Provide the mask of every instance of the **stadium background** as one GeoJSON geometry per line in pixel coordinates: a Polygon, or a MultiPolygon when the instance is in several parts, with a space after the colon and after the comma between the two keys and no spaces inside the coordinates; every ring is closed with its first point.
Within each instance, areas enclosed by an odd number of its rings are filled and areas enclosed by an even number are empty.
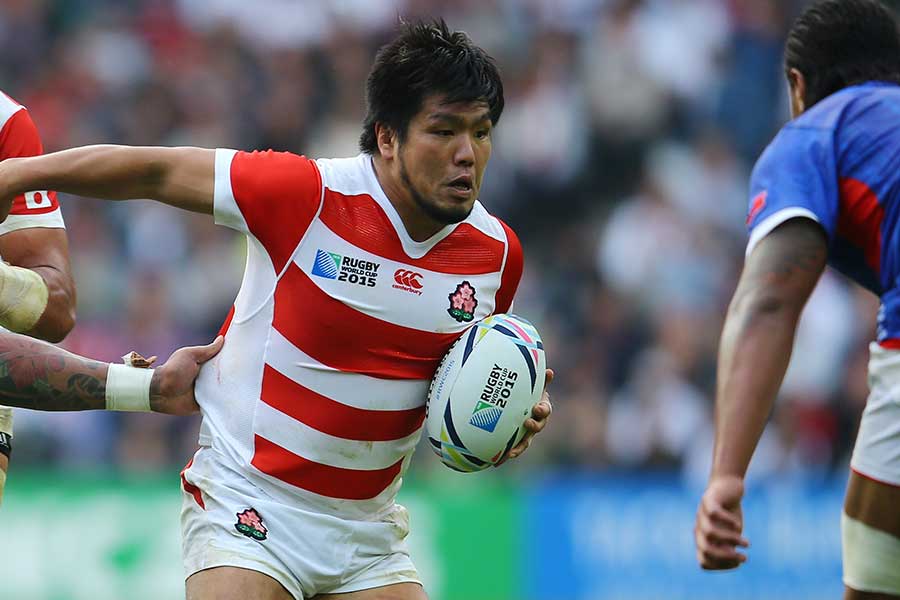
{"type": "MultiPolygon", "coordinates": [[[[434,600],[554,600],[838,597],[840,586],[838,515],[850,449],[866,394],[865,368],[876,306],[875,300],[831,273],[825,276],[803,318],[791,372],[753,465],[746,523],[754,545],[748,566],[737,574],[701,574],[692,559],[692,515],[709,466],[716,335],[742,263],[747,180],[752,162],[788,115],[781,61],[783,38],[802,1],[757,0],[3,0],[0,4],[0,87],[30,108],[48,150],[102,142],[291,150],[313,156],[354,155],[363,111],[364,80],[376,48],[390,37],[398,19],[441,15],[495,55],[503,71],[507,102],[481,200],[521,233],[527,264],[515,310],[533,320],[544,336],[550,364],[556,369],[553,422],[524,459],[489,473],[465,476],[445,470],[427,450],[418,452],[402,497],[412,512],[414,553],[434,600]]],[[[0,599],[57,600],[181,597],[177,473],[195,448],[198,420],[127,414],[45,414],[17,411],[16,449],[0,523],[0,599]]],[[[132,349],[165,357],[179,345],[207,343],[219,327],[239,285],[245,249],[240,237],[202,217],[143,202],[113,204],[61,196],[79,294],[78,324],[63,346],[108,361],[132,349]]]]}

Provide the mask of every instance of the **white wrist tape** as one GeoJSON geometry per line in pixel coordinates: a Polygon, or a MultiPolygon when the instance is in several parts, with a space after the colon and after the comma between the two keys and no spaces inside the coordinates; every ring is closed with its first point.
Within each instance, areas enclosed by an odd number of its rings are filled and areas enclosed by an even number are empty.
{"type": "Polygon", "coordinates": [[[5,433],[12,437],[13,437],[13,413],[11,408],[3,406],[0,406],[0,433],[5,433]]]}
{"type": "Polygon", "coordinates": [[[2,470],[0,470],[0,504],[2,504],[2,498],[6,480],[7,478],[6,474],[7,473],[2,470]]]}
{"type": "Polygon", "coordinates": [[[14,332],[25,332],[31,330],[41,317],[48,303],[49,291],[43,278],[37,273],[28,269],[12,266],[0,261],[0,325],[14,332]]]}
{"type": "Polygon", "coordinates": [[[140,411],[147,412],[151,411],[150,402],[150,386],[154,371],[154,369],[138,368],[110,363],[106,383],[106,409],[116,411],[140,411]]]}

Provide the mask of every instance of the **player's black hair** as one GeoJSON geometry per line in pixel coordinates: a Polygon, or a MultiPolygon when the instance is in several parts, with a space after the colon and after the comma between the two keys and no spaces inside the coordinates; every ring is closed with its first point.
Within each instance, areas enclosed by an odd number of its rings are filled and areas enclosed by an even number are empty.
{"type": "Polygon", "coordinates": [[[367,110],[359,143],[362,152],[374,154],[378,151],[375,130],[376,122],[388,127],[398,135],[401,142],[405,139],[410,121],[421,109],[427,97],[433,95],[442,95],[446,103],[482,101],[488,104],[492,124],[497,125],[504,106],[503,88],[498,69],[492,58],[463,32],[450,30],[445,22],[441,19],[430,23],[403,23],[400,35],[379,50],[367,80],[366,94],[367,110]]]}
{"type": "Polygon", "coordinates": [[[893,13],[878,0],[822,0],[807,8],[795,21],[788,35],[785,48],[785,71],[795,68],[803,74],[806,84],[806,96],[804,100],[807,108],[843,88],[868,81],[884,81],[900,83],[900,36],[893,13]]]}

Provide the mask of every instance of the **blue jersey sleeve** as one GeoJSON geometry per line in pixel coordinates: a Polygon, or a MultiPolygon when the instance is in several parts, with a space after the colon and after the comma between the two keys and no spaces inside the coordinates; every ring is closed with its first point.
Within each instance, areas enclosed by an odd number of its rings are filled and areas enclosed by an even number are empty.
{"type": "Polygon", "coordinates": [[[787,124],[760,157],[751,175],[750,201],[747,222],[750,235],[748,254],[762,238],[786,220],[796,217],[805,217],[815,220],[823,227],[829,240],[833,239],[838,219],[839,199],[838,181],[834,137],[834,129],[825,127],[812,127],[787,124]]]}

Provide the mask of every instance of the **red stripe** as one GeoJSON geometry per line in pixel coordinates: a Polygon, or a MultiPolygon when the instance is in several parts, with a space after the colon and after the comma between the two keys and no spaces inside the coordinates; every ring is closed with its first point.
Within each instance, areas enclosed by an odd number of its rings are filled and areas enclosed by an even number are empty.
{"type": "Polygon", "coordinates": [[[264,152],[238,152],[233,159],[231,166],[231,180],[233,195],[250,231],[265,248],[273,262],[275,271],[280,272],[313,220],[320,203],[322,185],[320,175],[315,162],[304,157],[288,153],[268,151],[264,152]]]}
{"type": "Polygon", "coordinates": [[[900,350],[900,339],[894,338],[889,338],[891,339],[886,339],[879,342],[878,343],[880,346],[886,349],[896,350],[900,350]]]}
{"type": "Polygon", "coordinates": [[[879,202],[877,196],[864,182],[851,178],[840,178],[840,207],[837,228],[837,234],[855,246],[863,250],[866,262],[876,273],[880,273],[880,268],[882,241],[882,233],[881,228],[884,212],[883,206],[879,202]]]}
{"type": "Polygon", "coordinates": [[[234,304],[229,311],[217,335],[225,336],[227,332],[233,319],[235,313],[235,309],[234,304]]]}
{"type": "Polygon", "coordinates": [[[500,221],[507,236],[508,248],[506,261],[501,278],[501,284],[496,294],[496,313],[505,313],[509,311],[519,284],[523,270],[523,255],[520,242],[516,234],[504,222],[500,221]]]}
{"type": "MultiPolygon", "coordinates": [[[[0,160],[12,157],[25,157],[42,155],[43,148],[37,128],[27,110],[23,108],[18,110],[7,119],[0,131],[0,160]]],[[[14,198],[10,211],[10,215],[41,215],[50,213],[59,209],[59,205],[55,191],[50,191],[45,198],[43,192],[38,192],[43,196],[34,200],[42,206],[35,208],[28,208],[24,194],[20,194],[14,198]]],[[[21,106],[18,102],[7,96],[14,103],[21,106]]]]}
{"type": "Polygon", "coordinates": [[[895,488],[900,488],[900,484],[897,484],[884,481],[865,474],[851,467],[851,471],[857,475],[863,478],[879,484],[895,488]]]}
{"type": "Polygon", "coordinates": [[[389,323],[362,313],[327,295],[296,264],[291,263],[276,288],[273,327],[296,347],[325,365],[344,371],[391,379],[431,379],[441,358],[460,334],[456,333],[441,334],[413,329],[389,323]]]}
{"type": "Polygon", "coordinates": [[[186,480],[185,473],[192,465],[193,459],[191,459],[181,472],[180,476],[183,488],[186,492],[192,495],[192,496],[200,507],[205,510],[205,504],[202,497],[201,490],[196,486],[190,483],[186,480]]]}
{"type": "Polygon", "coordinates": [[[438,243],[422,258],[414,259],[407,255],[393,226],[381,207],[372,197],[366,194],[347,196],[326,188],[324,204],[319,219],[331,230],[341,238],[359,248],[386,259],[437,272],[464,275],[473,275],[497,272],[502,266],[504,243],[489,236],[467,223],[460,223],[452,233],[438,243]]]}
{"type": "Polygon", "coordinates": [[[321,395],[295,382],[268,365],[265,365],[262,385],[261,398],[265,403],[287,415],[323,433],[340,438],[359,441],[389,441],[401,439],[414,433],[421,427],[425,416],[425,407],[403,410],[367,410],[349,406],[321,395]]]}
{"type": "Polygon", "coordinates": [[[352,500],[364,500],[374,498],[391,484],[401,472],[402,459],[393,465],[384,469],[370,471],[340,468],[314,462],[297,455],[258,435],[255,435],[255,452],[251,464],[262,472],[292,485],[323,496],[352,500]]]}

